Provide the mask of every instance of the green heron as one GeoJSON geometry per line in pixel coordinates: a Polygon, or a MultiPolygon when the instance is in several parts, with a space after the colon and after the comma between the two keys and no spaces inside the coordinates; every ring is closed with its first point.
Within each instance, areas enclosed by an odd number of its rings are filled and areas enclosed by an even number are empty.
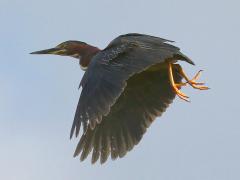
{"type": "Polygon", "coordinates": [[[78,60],[82,69],[86,71],[80,83],[82,90],[76,111],[70,135],[71,139],[75,131],[76,138],[79,134],[81,125],[83,126],[83,132],[74,154],[74,157],[81,154],[80,159],[82,162],[92,151],[92,163],[95,163],[100,157],[100,163],[104,163],[110,155],[112,159],[122,157],[137,144],[138,144],[146,130],[155,119],[162,114],[173,100],[176,95],[187,102],[189,97],[180,91],[180,87],[190,84],[194,89],[205,90],[209,88],[196,81],[200,74],[201,70],[191,79],[187,77],[180,65],[175,63],[179,60],[194,65],[194,62],[180,52],[179,48],[169,44],[173,41],[147,35],[133,33],[119,36],[115,39],[103,50],[80,41],[66,41],[53,48],[34,52],[30,54],[50,54],[75,57],[78,60]],[[185,82],[181,81],[185,78],[185,82]]]}

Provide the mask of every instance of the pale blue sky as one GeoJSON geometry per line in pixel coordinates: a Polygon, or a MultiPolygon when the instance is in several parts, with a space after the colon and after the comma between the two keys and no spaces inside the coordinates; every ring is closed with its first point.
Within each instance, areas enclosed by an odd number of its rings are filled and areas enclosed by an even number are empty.
{"type": "Polygon", "coordinates": [[[214,0],[210,1],[176,0],[163,1],[159,0],[123,0],[119,1],[107,0],[96,1],[91,0],[85,1],[71,0],[67,1],[53,0],[43,0],[39,1],[27,0],[0,0],[0,95],[0,179],[15,180],[89,180],[97,179],[112,180],[134,179],[141,180],[225,180],[240,179],[240,109],[239,60],[240,4],[238,0],[214,0]],[[201,92],[188,88],[183,89],[191,98],[192,103],[186,103],[177,98],[172,105],[162,117],[157,119],[149,129],[140,143],[125,158],[114,161],[109,161],[102,166],[98,164],[92,166],[89,159],[82,163],[72,157],[77,140],[69,141],[69,133],[79,95],[78,86],[83,73],[80,69],[76,60],[67,57],[51,56],[32,56],[29,52],[52,47],[63,41],[72,39],[84,41],[97,46],[103,48],[116,36],[130,32],[138,32],[158,36],[176,41],[175,45],[181,47],[182,51],[194,60],[197,66],[183,65],[188,74],[192,75],[200,69],[204,69],[203,78],[212,89],[208,91],[201,92]]]}

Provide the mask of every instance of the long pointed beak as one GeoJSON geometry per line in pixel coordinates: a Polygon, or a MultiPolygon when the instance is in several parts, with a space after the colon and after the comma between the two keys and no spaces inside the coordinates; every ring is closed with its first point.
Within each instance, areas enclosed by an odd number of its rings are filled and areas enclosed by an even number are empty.
{"type": "Polygon", "coordinates": [[[58,55],[65,54],[63,53],[67,51],[66,50],[58,48],[50,48],[52,49],[48,49],[39,51],[32,52],[29,54],[51,54],[58,55]]]}

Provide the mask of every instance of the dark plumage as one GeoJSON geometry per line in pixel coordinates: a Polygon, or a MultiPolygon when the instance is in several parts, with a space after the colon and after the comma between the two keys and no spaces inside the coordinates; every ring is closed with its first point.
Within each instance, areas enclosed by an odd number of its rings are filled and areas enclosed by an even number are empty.
{"type": "MultiPolygon", "coordinates": [[[[146,130],[158,115],[159,117],[173,101],[175,94],[170,85],[167,74],[167,69],[164,69],[156,71],[145,71],[139,74],[133,76],[127,81],[127,85],[124,91],[120,96],[112,107],[110,112],[107,116],[103,117],[102,122],[96,125],[96,127],[92,130],[89,125],[85,134],[83,134],[75,152],[75,156],[82,152],[81,160],[84,160],[92,148],[96,150],[92,156],[92,162],[94,163],[100,157],[101,163],[105,162],[110,152],[113,158],[122,157],[136,145],[141,139],[146,130]],[[103,147],[100,150],[98,147],[103,147]],[[93,146],[97,145],[97,148],[93,146]],[[89,146],[92,146],[90,149],[89,146]]],[[[181,77],[177,72],[177,65],[175,68],[175,82],[181,82],[181,77]]]]}
{"type": "MultiPolygon", "coordinates": [[[[59,45],[55,48],[48,50],[38,51],[32,54],[53,54],[73,56],[80,59],[80,65],[84,65],[87,69],[80,83],[82,90],[72,126],[70,137],[74,134],[78,137],[82,124],[83,128],[83,133],[75,151],[74,156],[80,155],[80,159],[83,160],[92,152],[92,163],[95,163],[99,158],[101,163],[105,162],[110,155],[114,159],[124,156],[129,151],[137,144],[138,144],[146,130],[154,120],[154,119],[162,114],[173,100],[176,94],[181,95],[179,89],[187,83],[200,89],[195,85],[202,84],[186,79],[179,64],[173,64],[179,60],[185,61],[191,64],[195,64],[190,59],[181,53],[179,48],[169,44],[170,41],[161,38],[139,34],[128,34],[120,36],[112,41],[104,50],[100,50],[83,42],[73,41],[68,41],[59,45]],[[183,76],[187,82],[182,84],[176,89],[175,84],[169,80],[169,68],[172,68],[173,81],[177,84],[180,84],[183,76]]],[[[183,99],[186,98],[183,93],[183,99]]]]}

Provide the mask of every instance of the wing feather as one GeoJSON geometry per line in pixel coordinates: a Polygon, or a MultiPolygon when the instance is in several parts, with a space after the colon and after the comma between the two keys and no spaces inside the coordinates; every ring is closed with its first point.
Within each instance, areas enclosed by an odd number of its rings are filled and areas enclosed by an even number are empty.
{"type": "Polygon", "coordinates": [[[96,124],[101,122],[101,119],[109,114],[110,110],[126,87],[126,81],[135,74],[139,73],[145,70],[149,67],[155,64],[163,63],[170,60],[176,60],[176,58],[187,61],[190,63],[192,62],[186,56],[182,57],[178,47],[165,43],[168,41],[166,40],[151,36],[135,34],[129,34],[127,35],[118,37],[105,49],[97,54],[92,60],[80,84],[82,87],[82,91],[76,111],[70,135],[71,138],[76,130],[76,137],[79,133],[81,124],[83,124],[84,130],[85,131],[88,124],[90,124],[91,130],[95,128],[96,124]]]}
{"type": "MultiPolygon", "coordinates": [[[[162,69],[155,72],[145,71],[130,78],[127,82],[127,86],[115,104],[112,106],[111,111],[107,116],[103,117],[103,121],[99,124],[96,125],[95,129],[88,128],[85,134],[92,133],[92,131],[96,131],[96,138],[102,137],[101,143],[101,148],[99,148],[99,142],[95,140],[93,145],[92,163],[95,163],[101,155],[101,163],[105,163],[110,152],[112,159],[125,156],[127,152],[131,150],[135,145],[139,143],[143,135],[154,120],[163,113],[175,97],[175,94],[168,79],[167,69],[162,69]],[[105,150],[108,149],[109,153],[105,150]]],[[[177,83],[181,82],[181,77],[178,73],[177,69],[174,65],[174,78],[177,83]]],[[[87,139],[84,141],[89,141],[88,136],[83,135],[81,139],[87,139]]],[[[85,143],[83,146],[87,146],[85,143]]]]}

